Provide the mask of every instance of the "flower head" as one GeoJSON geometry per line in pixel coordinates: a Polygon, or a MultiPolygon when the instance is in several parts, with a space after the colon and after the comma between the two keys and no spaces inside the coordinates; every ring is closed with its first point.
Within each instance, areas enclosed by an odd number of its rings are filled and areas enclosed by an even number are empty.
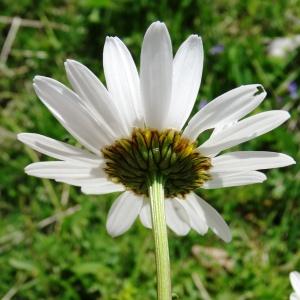
{"type": "Polygon", "coordinates": [[[292,286],[294,290],[294,291],[290,296],[290,300],[300,300],[300,273],[296,271],[294,271],[290,273],[290,281],[292,286]]]}
{"type": "Polygon", "coordinates": [[[24,133],[18,135],[19,140],[36,150],[57,159],[56,161],[33,163],[26,167],[26,173],[38,177],[47,178],[81,187],[82,192],[88,194],[102,194],[114,192],[123,192],[112,205],[107,219],[107,230],[113,236],[120,235],[129,229],[138,216],[145,227],[152,227],[147,188],[147,183],[152,173],[163,178],[165,193],[166,222],[170,229],[179,235],[186,235],[192,228],[200,234],[205,234],[209,227],[226,242],[231,241],[231,234],[227,225],[217,211],[194,192],[197,188],[208,189],[252,184],[264,181],[267,177],[257,170],[286,166],[294,163],[293,159],[284,154],[270,152],[240,151],[218,155],[222,151],[257,137],[277,127],[289,118],[289,113],[281,110],[264,112],[244,118],[262,102],[266,95],[262,85],[256,84],[241,86],[218,97],[206,105],[185,125],[194,105],[201,81],[203,62],[203,50],[201,38],[193,34],[182,44],[173,59],[171,40],[167,28],[163,23],[155,22],[148,29],[145,35],[141,51],[140,74],[137,70],[130,53],[122,41],[116,37],[107,37],[104,48],[103,61],[107,89],[90,70],[78,62],[69,59],[65,64],[67,75],[73,90],[50,78],[38,76],[34,80],[34,89],[41,100],[59,121],[87,150],[83,150],[38,134],[24,133]],[[214,129],[208,140],[199,146],[197,142],[198,135],[209,129],[214,129]]]}

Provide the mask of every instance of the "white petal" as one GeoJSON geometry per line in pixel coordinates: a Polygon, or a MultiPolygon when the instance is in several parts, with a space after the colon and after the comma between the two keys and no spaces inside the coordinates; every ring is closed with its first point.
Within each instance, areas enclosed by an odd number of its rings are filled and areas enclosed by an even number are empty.
{"type": "Polygon", "coordinates": [[[294,271],[290,273],[290,281],[293,288],[297,295],[298,296],[300,297],[300,273],[296,271],[294,271]]]}
{"type": "Polygon", "coordinates": [[[191,113],[197,96],[201,81],[203,65],[203,47],[201,38],[196,35],[191,35],[180,47],[177,52],[174,59],[173,66],[172,98],[169,112],[166,117],[165,128],[174,128],[180,131],[191,113]]]}
{"type": "Polygon", "coordinates": [[[61,180],[62,178],[69,179],[81,179],[88,178],[103,177],[105,176],[104,172],[101,167],[96,165],[92,167],[90,164],[86,164],[82,162],[68,161],[69,162],[63,161],[48,161],[46,162],[39,162],[33,163],[29,165],[25,168],[25,172],[29,175],[37,177],[61,180]]]}
{"type": "Polygon", "coordinates": [[[122,41],[118,38],[107,37],[104,47],[103,58],[104,70],[108,89],[111,94],[115,104],[119,106],[130,128],[143,125],[143,121],[140,94],[140,85],[138,73],[135,64],[129,51],[122,41]]]}
{"type": "Polygon", "coordinates": [[[84,103],[84,104],[95,117],[98,122],[108,130],[110,130],[116,138],[125,135],[129,134],[128,128],[123,118],[123,114],[115,104],[112,99],[111,96],[98,78],[84,65],[74,60],[66,60],[65,65],[68,78],[74,90],[80,97],[84,103]]]}
{"type": "Polygon", "coordinates": [[[95,184],[83,184],[81,187],[81,191],[85,194],[89,194],[93,195],[100,194],[105,194],[117,192],[125,191],[125,187],[124,186],[120,184],[116,184],[112,182],[105,182],[101,183],[99,180],[99,183],[95,184]]]}
{"type": "Polygon", "coordinates": [[[197,232],[202,235],[204,235],[208,230],[208,225],[207,225],[204,213],[202,209],[199,205],[194,196],[190,197],[187,194],[186,199],[176,199],[176,201],[185,208],[186,212],[189,217],[189,223],[192,228],[197,232]]]}
{"type": "Polygon", "coordinates": [[[266,176],[262,173],[257,171],[249,171],[243,173],[239,172],[235,173],[227,173],[213,174],[213,179],[206,182],[204,184],[201,188],[208,189],[212,189],[216,188],[229,187],[245,185],[260,183],[266,180],[266,176]]]}
{"type": "Polygon", "coordinates": [[[180,236],[184,236],[185,235],[189,232],[190,228],[189,224],[184,220],[189,218],[188,217],[188,216],[183,217],[183,215],[187,213],[178,205],[176,205],[175,201],[172,200],[174,199],[165,199],[165,206],[166,222],[169,228],[175,233],[180,236]]]}
{"type": "Polygon", "coordinates": [[[130,192],[124,192],[116,199],[111,207],[109,212],[107,221],[106,226],[108,232],[111,236],[115,237],[122,234],[130,228],[139,214],[143,204],[143,199],[130,192]]]}
{"type": "Polygon", "coordinates": [[[256,108],[262,101],[265,97],[266,93],[261,85],[255,84],[247,85],[236,88],[216,98],[202,108],[190,121],[185,129],[183,134],[193,140],[194,140],[205,130],[216,127],[220,125],[233,122],[240,119],[256,108]]]}
{"type": "Polygon", "coordinates": [[[217,157],[213,157],[211,162],[213,166],[210,171],[214,173],[231,172],[248,171],[255,170],[268,169],[289,166],[287,165],[295,164],[295,161],[289,156],[281,153],[258,151],[238,151],[224,154],[217,157]]]}
{"type": "Polygon", "coordinates": [[[287,111],[279,110],[274,110],[257,114],[253,116],[247,118],[240,121],[228,128],[212,136],[204,143],[198,148],[200,152],[206,155],[216,154],[221,151],[252,139],[265,133],[270,131],[279,126],[284,122],[290,117],[289,113],[287,111]]]}
{"type": "Polygon", "coordinates": [[[53,139],[42,135],[31,133],[21,133],[17,135],[19,140],[27,145],[33,149],[39,152],[52,157],[60,160],[71,161],[75,160],[76,161],[81,161],[95,165],[100,165],[104,160],[93,154],[87,152],[78,148],[62,142],[53,139]]]}
{"type": "Polygon", "coordinates": [[[196,200],[203,211],[204,217],[205,215],[206,222],[208,225],[213,231],[213,232],[226,242],[230,242],[232,238],[230,230],[228,226],[224,220],[218,212],[204,200],[194,193],[190,193],[189,197],[194,197],[195,201],[196,200]]]}
{"type": "Polygon", "coordinates": [[[212,132],[210,136],[210,138],[211,138],[217,134],[218,134],[222,131],[226,130],[231,127],[237,124],[238,122],[238,120],[230,122],[229,122],[222,124],[220,124],[216,125],[216,126],[212,132]]]}
{"type": "Polygon", "coordinates": [[[148,199],[144,199],[143,205],[139,215],[141,223],[147,228],[151,229],[152,228],[152,224],[151,213],[150,203],[148,199]]]}
{"type": "Polygon", "coordinates": [[[300,296],[299,296],[295,293],[293,293],[291,294],[289,299],[292,300],[300,300],[300,296]]]}
{"type": "Polygon", "coordinates": [[[66,183],[70,185],[83,187],[84,186],[86,187],[98,185],[97,186],[111,185],[112,183],[108,178],[104,177],[99,175],[99,176],[92,177],[86,178],[70,178],[72,179],[65,177],[57,178],[56,181],[58,182],[62,182],[66,183]]]}
{"type": "Polygon", "coordinates": [[[154,22],[148,29],[145,35],[141,52],[141,68],[140,75],[141,93],[145,115],[145,122],[147,127],[155,128],[160,130],[164,128],[165,117],[169,110],[171,98],[172,84],[172,67],[173,61],[171,40],[165,24],[158,22],[154,22]]]}
{"type": "Polygon", "coordinates": [[[92,116],[88,114],[87,110],[83,105],[81,99],[73,92],[65,86],[57,81],[50,78],[40,76],[36,76],[34,80],[34,89],[41,100],[58,120],[77,140],[93,152],[98,154],[100,149],[104,146],[111,143],[114,137],[109,137],[98,124],[94,121],[92,116]]]}

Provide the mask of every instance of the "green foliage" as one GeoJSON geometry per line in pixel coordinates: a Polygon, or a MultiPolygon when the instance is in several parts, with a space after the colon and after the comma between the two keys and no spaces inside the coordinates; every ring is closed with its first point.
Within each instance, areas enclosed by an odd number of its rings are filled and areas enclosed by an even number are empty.
{"type": "MultiPolygon", "coordinates": [[[[38,74],[52,77],[67,83],[62,63],[68,58],[79,59],[103,79],[101,56],[105,35],[117,35],[125,41],[137,62],[144,32],[151,22],[158,19],[167,23],[175,50],[189,34],[196,33],[202,36],[205,49],[205,64],[201,89],[194,112],[198,111],[198,103],[204,99],[211,100],[216,96],[241,84],[262,83],[268,92],[268,98],[257,111],[272,109],[287,109],[293,117],[283,126],[273,132],[240,146],[242,150],[251,149],[284,152],[299,160],[300,133],[299,128],[299,96],[294,99],[289,95],[288,84],[294,80],[300,86],[299,51],[295,51],[282,58],[269,57],[266,45],[275,37],[299,34],[300,0],[262,1],[258,0],[240,1],[236,0],[222,1],[197,0],[169,1],[126,0],[120,1],[95,0],[81,1],[58,1],[2,0],[0,4],[1,17],[18,17],[38,21],[38,28],[32,25],[20,27],[7,60],[0,69],[0,296],[17,299],[155,299],[155,269],[152,234],[137,222],[129,232],[113,240],[105,231],[106,215],[115,195],[92,197],[82,195],[78,189],[46,180],[26,176],[22,170],[29,162],[48,159],[16,142],[16,132],[36,132],[61,140],[74,141],[43,106],[34,94],[31,78],[38,74]],[[213,56],[211,48],[221,44],[225,50],[213,56]]],[[[202,196],[217,208],[229,223],[233,233],[233,242],[225,244],[210,233],[203,237],[193,233],[185,237],[176,237],[169,233],[174,299],[267,299],[278,300],[287,299],[291,289],[288,278],[288,272],[300,268],[300,168],[296,165],[289,168],[267,171],[268,181],[260,185],[201,192],[202,196]]],[[[10,27],[0,18],[0,48],[4,44],[10,27]]]]}

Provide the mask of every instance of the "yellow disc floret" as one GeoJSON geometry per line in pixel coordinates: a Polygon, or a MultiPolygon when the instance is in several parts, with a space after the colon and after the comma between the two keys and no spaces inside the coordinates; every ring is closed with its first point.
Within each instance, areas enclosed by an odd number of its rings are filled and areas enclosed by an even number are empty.
{"type": "Polygon", "coordinates": [[[130,190],[137,194],[148,195],[148,190],[149,180],[155,176],[159,175],[163,178],[166,197],[171,197],[182,196],[200,187],[206,181],[210,179],[209,170],[211,166],[211,161],[209,157],[205,157],[198,151],[195,143],[186,138],[179,132],[171,129],[160,131],[153,129],[145,128],[143,129],[134,129],[130,138],[119,139],[111,145],[106,147],[101,150],[106,161],[105,171],[113,182],[120,183],[130,190]]]}

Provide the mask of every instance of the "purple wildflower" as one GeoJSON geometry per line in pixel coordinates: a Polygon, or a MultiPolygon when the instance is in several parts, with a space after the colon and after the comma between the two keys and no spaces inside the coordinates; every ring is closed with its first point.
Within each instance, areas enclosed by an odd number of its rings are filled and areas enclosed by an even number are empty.
{"type": "Polygon", "coordinates": [[[224,45],[220,44],[218,44],[210,48],[209,53],[212,55],[217,55],[224,52],[224,45]]]}
{"type": "Polygon", "coordinates": [[[294,81],[293,81],[289,83],[288,87],[288,91],[291,98],[294,99],[298,98],[298,86],[296,82],[294,81]]]}

